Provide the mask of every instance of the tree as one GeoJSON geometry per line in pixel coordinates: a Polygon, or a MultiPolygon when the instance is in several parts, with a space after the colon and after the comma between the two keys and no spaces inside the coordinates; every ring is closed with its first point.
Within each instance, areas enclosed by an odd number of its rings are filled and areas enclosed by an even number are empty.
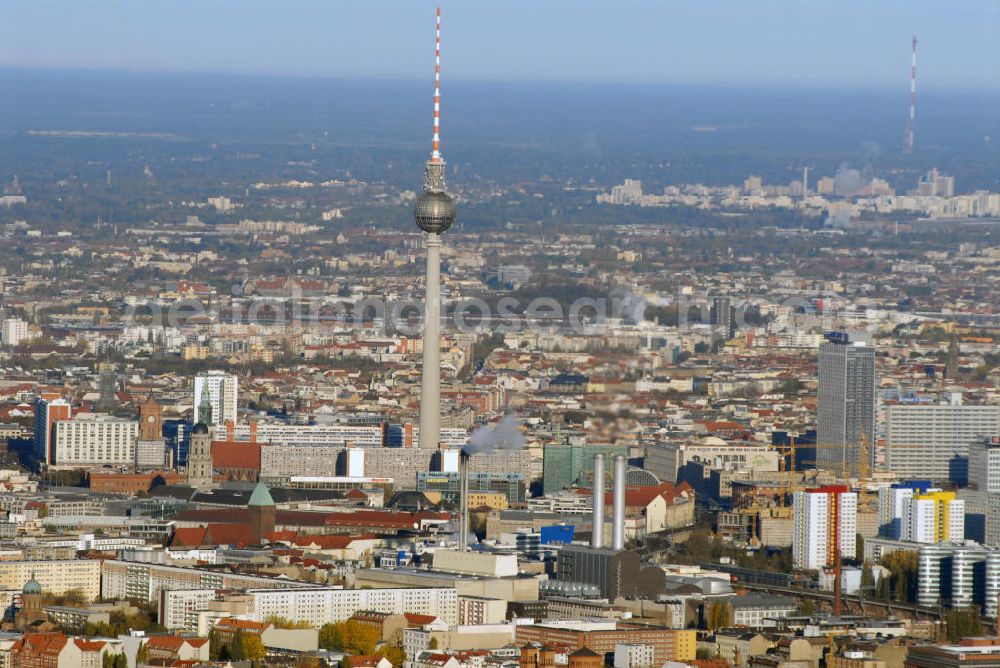
{"type": "MultiPolygon", "coordinates": [[[[889,553],[882,558],[882,565],[890,571],[887,599],[890,598],[900,602],[913,602],[917,589],[918,563],[918,552],[909,550],[898,550],[889,553]]],[[[878,588],[878,593],[885,593],[882,587],[878,588]]]]}
{"type": "Polygon", "coordinates": [[[865,561],[863,565],[860,580],[860,589],[863,596],[867,592],[873,591],[875,586],[875,581],[871,562],[865,561]]]}
{"type": "Polygon", "coordinates": [[[973,636],[978,636],[982,634],[982,627],[979,609],[976,607],[961,609],[959,608],[950,610],[946,616],[946,622],[947,636],[949,641],[955,643],[963,638],[973,636]]]}
{"type": "Polygon", "coordinates": [[[435,650],[439,648],[439,642],[437,637],[432,636],[428,644],[428,649],[435,650]]]}
{"type": "Polygon", "coordinates": [[[796,395],[803,389],[804,385],[800,379],[792,378],[783,382],[777,389],[777,391],[787,396],[790,395],[796,395]]]}
{"type": "Polygon", "coordinates": [[[293,665],[293,668],[321,668],[320,660],[316,657],[308,656],[299,656],[293,665]]]}
{"type": "Polygon", "coordinates": [[[890,577],[889,575],[883,575],[878,582],[875,589],[875,598],[886,601],[891,600],[890,577]]]}
{"type": "Polygon", "coordinates": [[[310,629],[314,627],[308,622],[304,621],[295,621],[279,616],[275,615],[269,617],[266,621],[271,624],[276,628],[281,629],[310,629]]]}
{"type": "Polygon", "coordinates": [[[266,657],[266,650],[260,635],[248,633],[243,636],[243,653],[245,659],[254,660],[266,657]]]}
{"type": "Polygon", "coordinates": [[[222,653],[226,648],[218,629],[214,629],[209,632],[209,647],[210,659],[217,660],[223,659],[222,653]]]}
{"type": "Polygon", "coordinates": [[[247,659],[247,647],[249,643],[249,635],[242,631],[237,631],[228,645],[230,659],[239,661],[247,659]]]}
{"type": "Polygon", "coordinates": [[[712,631],[722,628],[726,628],[732,625],[731,616],[731,609],[727,602],[715,601],[710,604],[706,621],[708,628],[712,631]]]}
{"type": "Polygon", "coordinates": [[[806,598],[799,607],[798,614],[805,616],[811,616],[816,613],[815,603],[810,599],[806,598]]]}
{"type": "Polygon", "coordinates": [[[382,652],[382,656],[391,662],[397,668],[403,664],[407,657],[405,652],[402,647],[396,646],[387,646],[382,652]]]}
{"type": "Polygon", "coordinates": [[[338,623],[327,623],[320,628],[318,641],[321,648],[328,650],[335,650],[339,651],[343,645],[341,630],[341,625],[338,623]]]}
{"type": "Polygon", "coordinates": [[[126,657],[123,653],[114,654],[110,653],[105,653],[102,658],[102,668],[128,668],[128,661],[126,657]]]}
{"type": "Polygon", "coordinates": [[[82,589],[78,588],[74,588],[66,591],[63,596],[64,605],[72,607],[77,607],[85,604],[88,602],[88,598],[82,589]]]}
{"type": "Polygon", "coordinates": [[[372,655],[380,639],[378,628],[349,619],[345,622],[339,622],[324,625],[320,630],[319,637],[319,645],[325,649],[340,651],[356,655],[372,655]]]}
{"type": "Polygon", "coordinates": [[[148,650],[147,645],[144,641],[140,646],[137,652],[136,657],[136,664],[140,665],[146,662],[148,658],[148,650]]]}
{"type": "Polygon", "coordinates": [[[372,655],[380,639],[379,631],[374,627],[351,619],[344,623],[342,632],[343,650],[354,655],[372,655]]]}

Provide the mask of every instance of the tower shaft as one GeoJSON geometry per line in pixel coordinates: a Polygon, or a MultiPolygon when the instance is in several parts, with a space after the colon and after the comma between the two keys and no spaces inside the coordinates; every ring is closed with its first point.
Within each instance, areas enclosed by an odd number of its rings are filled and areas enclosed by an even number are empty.
{"type": "Polygon", "coordinates": [[[427,260],[425,280],[425,303],[420,410],[420,425],[419,444],[421,448],[434,449],[438,447],[440,439],[440,266],[441,235],[436,233],[426,233],[427,260]]]}

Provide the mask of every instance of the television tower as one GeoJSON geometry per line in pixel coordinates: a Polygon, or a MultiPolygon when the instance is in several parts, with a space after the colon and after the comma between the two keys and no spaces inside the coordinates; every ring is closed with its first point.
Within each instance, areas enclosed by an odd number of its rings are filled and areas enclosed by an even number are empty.
{"type": "Polygon", "coordinates": [[[437,7],[432,152],[425,165],[425,181],[423,191],[416,201],[414,212],[416,225],[426,233],[427,260],[425,286],[425,297],[419,445],[422,449],[437,449],[440,439],[440,314],[441,308],[440,285],[440,264],[441,234],[451,226],[455,217],[455,205],[453,199],[445,192],[444,173],[446,164],[440,153],[440,59],[441,10],[437,7]]]}
{"type": "Polygon", "coordinates": [[[916,70],[917,48],[917,39],[915,34],[912,39],[911,70],[910,102],[908,128],[905,145],[904,153],[912,153],[914,149],[914,134],[915,112],[916,90],[916,70]]]}

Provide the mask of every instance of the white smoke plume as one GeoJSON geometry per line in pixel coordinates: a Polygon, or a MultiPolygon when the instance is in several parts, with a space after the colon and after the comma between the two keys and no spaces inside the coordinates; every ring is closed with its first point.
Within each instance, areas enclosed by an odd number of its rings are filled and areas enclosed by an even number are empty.
{"type": "Polygon", "coordinates": [[[840,167],[834,176],[834,189],[836,194],[842,196],[853,196],[859,191],[862,185],[862,178],[859,170],[850,168],[846,163],[842,163],[840,167]]]}
{"type": "Polygon", "coordinates": [[[518,422],[513,414],[507,414],[497,425],[485,425],[474,431],[470,437],[468,444],[464,446],[462,450],[466,455],[470,455],[481,452],[491,452],[497,450],[518,450],[524,447],[525,441],[518,422]]]}

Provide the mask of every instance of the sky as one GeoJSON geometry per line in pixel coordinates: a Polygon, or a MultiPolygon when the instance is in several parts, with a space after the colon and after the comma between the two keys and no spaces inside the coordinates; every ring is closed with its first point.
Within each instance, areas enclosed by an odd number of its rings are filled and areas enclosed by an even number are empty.
{"type": "MultiPolygon", "coordinates": [[[[802,88],[879,88],[908,86],[911,36],[919,38],[918,86],[923,90],[1000,90],[1000,0],[443,0],[443,80],[638,82],[802,88]]],[[[422,0],[0,0],[0,66],[12,67],[250,74],[344,78],[419,79],[432,72],[434,1],[422,0]]]]}

